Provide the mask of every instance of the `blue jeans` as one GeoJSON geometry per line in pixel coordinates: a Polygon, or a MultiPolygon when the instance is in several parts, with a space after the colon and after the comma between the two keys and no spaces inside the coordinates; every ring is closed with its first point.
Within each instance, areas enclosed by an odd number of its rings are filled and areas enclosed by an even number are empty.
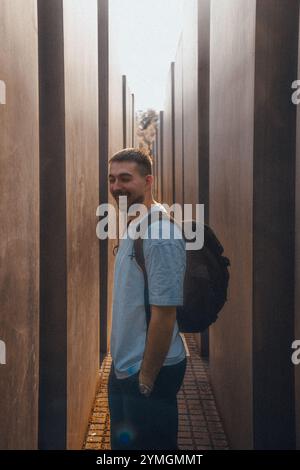
{"type": "Polygon", "coordinates": [[[177,394],[183,382],[187,362],[186,358],[179,363],[171,366],[163,366],[158,375],[151,395],[147,398],[139,392],[138,383],[139,372],[125,379],[117,379],[114,372],[114,366],[112,362],[108,385],[108,392],[111,428],[111,450],[177,450],[178,419],[177,394]]]}

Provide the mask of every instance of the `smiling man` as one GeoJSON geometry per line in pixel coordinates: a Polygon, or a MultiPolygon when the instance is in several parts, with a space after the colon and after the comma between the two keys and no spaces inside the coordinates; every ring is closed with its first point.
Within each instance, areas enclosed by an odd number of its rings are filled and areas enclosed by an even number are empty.
{"type": "MultiPolygon", "coordinates": [[[[178,227],[165,218],[151,223],[151,235],[143,241],[142,247],[147,278],[150,321],[146,320],[145,289],[144,274],[136,259],[134,240],[129,235],[142,223],[131,218],[127,238],[123,237],[120,242],[115,262],[111,347],[112,365],[109,378],[108,390],[111,425],[111,448],[136,450],[153,449],[177,449],[178,413],[176,396],[182,384],[186,367],[186,357],[184,345],[178,329],[176,318],[176,307],[183,304],[183,285],[186,263],[185,244],[178,227]],[[162,238],[164,233],[170,233],[169,239],[162,238]],[[156,233],[155,238],[150,238],[152,233],[156,233]]],[[[113,156],[110,160],[109,178],[110,192],[119,204],[119,196],[127,196],[128,208],[136,204],[143,204],[148,212],[144,217],[153,212],[166,212],[163,206],[153,199],[152,190],[153,181],[151,157],[141,149],[124,149],[113,156]]]]}

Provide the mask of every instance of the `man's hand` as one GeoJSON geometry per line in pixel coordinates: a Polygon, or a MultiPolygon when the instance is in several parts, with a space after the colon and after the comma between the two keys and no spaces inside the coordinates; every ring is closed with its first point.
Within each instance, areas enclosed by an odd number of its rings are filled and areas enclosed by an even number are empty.
{"type": "Polygon", "coordinates": [[[147,386],[153,388],[157,376],[164,362],[170,347],[176,319],[176,306],[151,306],[151,318],[149,326],[144,356],[139,376],[139,383],[147,386]]]}

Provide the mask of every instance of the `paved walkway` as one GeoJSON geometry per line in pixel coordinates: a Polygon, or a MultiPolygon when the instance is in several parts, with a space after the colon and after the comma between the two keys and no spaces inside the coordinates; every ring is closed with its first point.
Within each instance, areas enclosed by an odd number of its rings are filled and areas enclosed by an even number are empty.
{"type": "MultiPolygon", "coordinates": [[[[179,422],[179,428],[178,443],[180,449],[191,450],[228,449],[228,445],[221,421],[217,411],[208,376],[208,362],[199,356],[197,344],[193,335],[185,335],[185,337],[189,352],[187,367],[184,382],[181,389],[178,394],[179,422]]],[[[105,450],[110,449],[110,429],[107,396],[107,385],[111,362],[111,358],[109,355],[103,363],[100,372],[99,386],[90,420],[86,441],[84,445],[84,449],[92,449],[105,450]]]]}

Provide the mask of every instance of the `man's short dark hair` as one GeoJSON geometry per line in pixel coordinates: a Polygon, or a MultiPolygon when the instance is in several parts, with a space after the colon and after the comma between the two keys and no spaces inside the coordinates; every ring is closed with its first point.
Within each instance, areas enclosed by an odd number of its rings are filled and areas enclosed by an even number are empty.
{"type": "Polygon", "coordinates": [[[146,150],[137,148],[127,148],[120,151],[113,155],[113,156],[109,161],[110,164],[114,162],[133,162],[137,164],[138,169],[141,176],[146,176],[150,174],[152,175],[152,160],[150,154],[146,150]]]}

